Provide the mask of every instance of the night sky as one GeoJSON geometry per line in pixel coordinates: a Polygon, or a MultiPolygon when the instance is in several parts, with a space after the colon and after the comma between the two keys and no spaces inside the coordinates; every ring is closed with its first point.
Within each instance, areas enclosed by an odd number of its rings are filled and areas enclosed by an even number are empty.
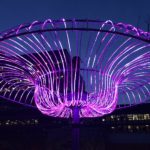
{"type": "Polygon", "coordinates": [[[66,18],[67,19],[73,18],[84,19],[94,19],[107,20],[109,19],[115,22],[122,22],[129,23],[144,29],[147,30],[147,28],[146,21],[150,20],[150,0],[95,0],[0,0],[0,31],[10,28],[22,23],[31,22],[35,20],[44,20],[49,18],[54,19],[66,18]]]}

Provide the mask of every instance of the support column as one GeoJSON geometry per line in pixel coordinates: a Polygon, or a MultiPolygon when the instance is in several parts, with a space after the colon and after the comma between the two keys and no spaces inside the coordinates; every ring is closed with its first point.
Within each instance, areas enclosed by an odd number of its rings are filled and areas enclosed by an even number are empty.
{"type": "Polygon", "coordinates": [[[74,106],[72,110],[73,124],[79,124],[80,120],[79,113],[79,107],[78,106],[74,106]]]}
{"type": "Polygon", "coordinates": [[[72,129],[72,150],[79,150],[80,146],[79,137],[80,136],[79,133],[79,122],[80,124],[79,110],[80,108],[77,106],[75,106],[74,108],[73,106],[72,113],[73,117],[72,115],[73,119],[72,124],[73,124],[72,129]]]}

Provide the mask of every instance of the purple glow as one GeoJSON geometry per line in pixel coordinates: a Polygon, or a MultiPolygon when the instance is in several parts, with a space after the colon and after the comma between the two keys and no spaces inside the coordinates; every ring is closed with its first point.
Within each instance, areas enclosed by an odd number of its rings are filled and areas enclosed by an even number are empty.
{"type": "Polygon", "coordinates": [[[150,95],[150,33],[141,30],[131,25],[120,23],[116,24],[109,20],[104,22],[99,21],[75,20],[67,20],[63,19],[59,20],[53,20],[49,19],[43,22],[35,21],[30,24],[21,24],[16,28],[0,34],[0,96],[15,102],[38,108],[42,113],[50,116],[66,118],[73,117],[76,124],[79,120],[79,118],[92,117],[99,117],[112,112],[116,109],[123,108],[122,104],[126,104],[130,106],[146,102],[150,95]]]}

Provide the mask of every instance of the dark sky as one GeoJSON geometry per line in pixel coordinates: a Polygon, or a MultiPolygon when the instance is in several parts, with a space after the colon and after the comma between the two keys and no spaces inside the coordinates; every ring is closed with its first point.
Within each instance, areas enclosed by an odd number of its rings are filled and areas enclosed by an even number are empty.
{"type": "Polygon", "coordinates": [[[145,21],[149,19],[150,21],[150,0],[0,0],[0,31],[4,30],[22,23],[26,22],[30,22],[36,20],[44,20],[48,18],[57,19],[61,18],[65,18],[70,19],[70,18],[89,19],[96,19],[105,20],[109,19],[115,22],[123,22],[132,24],[136,26],[137,26],[138,18],[140,18],[139,21],[139,26],[144,29],[148,29],[147,28],[145,21]]]}

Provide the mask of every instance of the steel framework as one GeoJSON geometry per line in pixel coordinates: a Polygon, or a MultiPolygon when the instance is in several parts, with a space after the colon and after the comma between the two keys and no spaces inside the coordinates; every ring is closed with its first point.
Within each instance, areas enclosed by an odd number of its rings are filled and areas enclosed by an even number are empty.
{"type": "Polygon", "coordinates": [[[22,24],[16,27],[3,32],[0,35],[0,96],[6,99],[29,106],[38,108],[42,113],[50,116],[66,118],[73,117],[75,122],[79,122],[79,118],[92,117],[99,117],[111,113],[114,109],[118,109],[146,102],[150,95],[150,33],[146,32],[131,25],[122,23],[114,23],[109,20],[105,21],[89,20],[75,20],[77,19],[67,20],[63,19],[59,20],[54,20],[48,19],[43,22],[35,21],[29,24],[22,24]]]}

